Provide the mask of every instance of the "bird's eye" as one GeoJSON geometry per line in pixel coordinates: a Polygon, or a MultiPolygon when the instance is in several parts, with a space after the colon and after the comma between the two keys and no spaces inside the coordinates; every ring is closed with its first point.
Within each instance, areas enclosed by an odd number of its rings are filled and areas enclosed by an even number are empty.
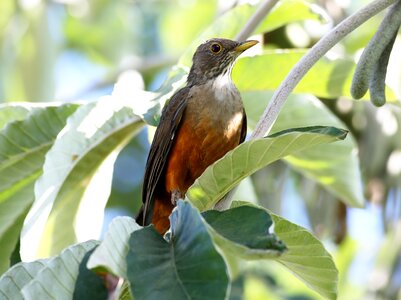
{"type": "Polygon", "coordinates": [[[222,46],[218,43],[214,43],[210,46],[210,50],[215,54],[217,54],[221,52],[222,48],[222,46]]]}

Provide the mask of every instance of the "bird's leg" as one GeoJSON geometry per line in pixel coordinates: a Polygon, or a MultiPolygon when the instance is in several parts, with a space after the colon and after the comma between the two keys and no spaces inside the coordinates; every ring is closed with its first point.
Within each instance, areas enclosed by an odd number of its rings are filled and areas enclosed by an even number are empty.
{"type": "Polygon", "coordinates": [[[174,189],[171,194],[171,201],[174,206],[176,206],[176,204],[178,200],[183,198],[183,196],[181,192],[177,189],[174,189]]]}

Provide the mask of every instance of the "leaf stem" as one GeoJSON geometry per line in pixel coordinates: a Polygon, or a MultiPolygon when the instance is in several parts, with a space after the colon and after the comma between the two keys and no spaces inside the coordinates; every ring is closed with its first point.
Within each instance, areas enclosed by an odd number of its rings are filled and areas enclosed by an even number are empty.
{"type": "Polygon", "coordinates": [[[372,17],[398,0],[375,0],[370,3],[344,20],[335,27],[318,41],[298,62],[292,69],[285,79],[281,84],[274,94],[251,136],[251,139],[261,138],[269,132],[287,98],[298,83],[316,62],[344,37],[372,17]]]}

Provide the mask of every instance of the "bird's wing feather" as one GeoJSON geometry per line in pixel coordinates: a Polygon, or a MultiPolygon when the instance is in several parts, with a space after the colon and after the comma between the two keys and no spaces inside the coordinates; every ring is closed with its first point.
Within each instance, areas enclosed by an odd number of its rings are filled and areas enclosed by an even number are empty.
{"type": "Polygon", "coordinates": [[[244,142],[245,138],[246,138],[247,130],[247,116],[244,108],[243,110],[243,116],[241,132],[240,139],[240,143],[244,142]]]}
{"type": "Polygon", "coordinates": [[[146,225],[149,224],[153,205],[155,189],[159,184],[171,147],[173,143],[175,134],[179,126],[186,107],[188,95],[190,88],[188,87],[184,87],[172,96],[168,104],[164,107],[160,121],[155,134],[146,165],[142,194],[143,205],[142,218],[142,225],[146,225]]]}

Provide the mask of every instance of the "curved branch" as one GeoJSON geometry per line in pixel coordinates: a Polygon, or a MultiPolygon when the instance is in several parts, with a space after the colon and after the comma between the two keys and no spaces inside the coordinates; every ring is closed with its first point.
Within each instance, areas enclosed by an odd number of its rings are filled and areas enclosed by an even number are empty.
{"type": "Polygon", "coordinates": [[[375,0],[347,18],[340,23],[324,36],[305,54],[293,68],[279,87],[274,94],[251,136],[251,139],[260,138],[269,132],[288,96],[303,77],[316,62],[344,37],[372,17],[398,0],[375,0]]]}

